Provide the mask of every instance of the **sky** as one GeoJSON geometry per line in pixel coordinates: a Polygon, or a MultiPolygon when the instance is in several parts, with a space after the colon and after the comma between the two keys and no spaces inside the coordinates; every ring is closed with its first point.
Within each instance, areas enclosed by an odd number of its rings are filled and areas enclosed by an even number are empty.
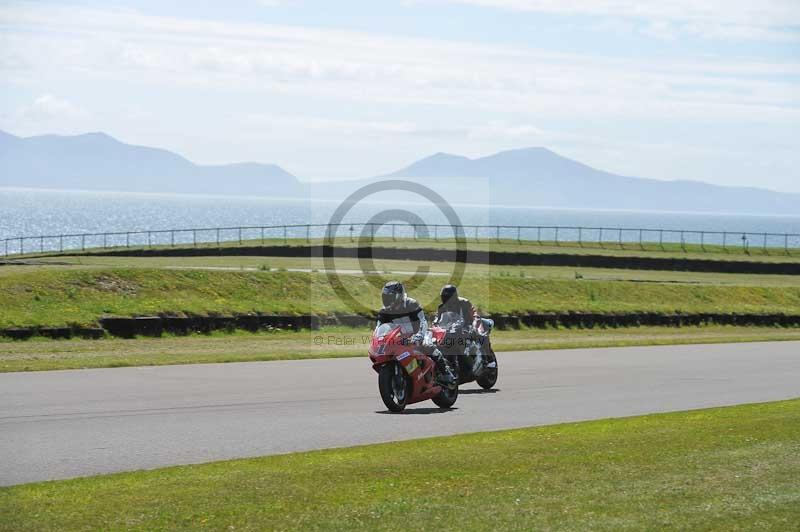
{"type": "Polygon", "coordinates": [[[729,185],[750,185],[800,193],[800,3],[796,0],[662,0],[654,3],[635,0],[344,0],[140,1],[20,2],[0,1],[0,129],[22,136],[103,131],[125,142],[171,149],[198,163],[262,162],[278,164],[302,179],[318,180],[364,177],[388,173],[438,151],[477,157],[516,147],[542,146],[595,167],[625,175],[663,179],[689,179],[729,185]]]}

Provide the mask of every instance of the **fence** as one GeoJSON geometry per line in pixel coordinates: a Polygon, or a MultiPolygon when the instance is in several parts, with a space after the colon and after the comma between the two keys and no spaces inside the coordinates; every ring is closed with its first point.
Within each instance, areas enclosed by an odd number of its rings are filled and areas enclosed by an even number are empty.
{"type": "MultiPolygon", "coordinates": [[[[300,241],[309,242],[324,237],[327,231],[341,239],[411,239],[425,241],[451,241],[456,238],[455,229],[449,225],[411,225],[403,223],[346,223],[340,224],[305,224],[127,231],[13,237],[0,240],[0,256],[7,257],[36,254],[107,249],[122,249],[187,246],[220,246],[233,244],[300,241]]],[[[793,255],[800,252],[800,234],[760,232],[743,232],[609,227],[484,225],[466,225],[459,228],[460,236],[472,242],[498,242],[561,247],[636,249],[652,251],[731,252],[793,255]]]]}

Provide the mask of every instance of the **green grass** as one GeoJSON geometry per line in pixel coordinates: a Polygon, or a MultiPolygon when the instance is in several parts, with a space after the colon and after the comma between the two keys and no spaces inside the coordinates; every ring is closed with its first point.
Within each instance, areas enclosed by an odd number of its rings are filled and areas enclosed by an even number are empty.
{"type": "MultiPolygon", "coordinates": [[[[328,328],[318,331],[281,331],[258,333],[242,332],[155,338],[84,340],[49,340],[38,338],[23,342],[10,340],[0,341],[0,372],[33,371],[154,365],[258,361],[365,356],[370,333],[367,329],[328,328]]],[[[800,329],[718,326],[680,328],[650,327],[587,330],[547,329],[496,330],[491,334],[495,351],[606,347],[764,341],[800,341],[800,329]]]]}
{"type": "MultiPolygon", "coordinates": [[[[503,234],[500,240],[467,238],[466,245],[468,250],[486,250],[519,252],[541,254],[584,254],[622,256],[641,256],[719,260],[723,261],[786,262],[800,261],[800,250],[795,248],[787,251],[771,241],[765,250],[758,241],[751,242],[746,250],[740,241],[732,241],[725,247],[713,244],[702,246],[695,244],[682,245],[671,243],[645,242],[642,247],[637,243],[624,243],[621,247],[618,242],[610,241],[617,235],[608,233],[602,246],[596,241],[586,240],[582,243],[561,241],[557,244],[550,240],[537,241],[525,240],[518,241],[503,234]]],[[[259,239],[232,240],[220,244],[212,243],[195,246],[184,244],[175,245],[131,246],[135,250],[147,249],[154,250],[176,248],[198,248],[207,250],[211,253],[216,249],[233,247],[292,246],[322,245],[323,239],[313,239],[309,242],[304,239],[267,239],[263,241],[259,239]]],[[[371,241],[345,238],[336,239],[335,244],[342,247],[367,246],[402,248],[420,248],[453,249],[457,243],[452,239],[395,239],[379,237],[371,241]]],[[[91,255],[105,251],[127,249],[110,247],[105,250],[101,248],[88,249],[80,254],[91,255]]],[[[44,253],[49,256],[77,254],[74,249],[63,253],[44,253]]],[[[40,253],[27,253],[25,257],[37,257],[40,253]]]]}
{"type": "Polygon", "coordinates": [[[778,402],[420,440],[215,463],[18,486],[0,490],[0,529],[7,530],[267,530],[659,530],[796,530],[800,521],[800,400],[778,402]]]}
{"type": "MultiPolygon", "coordinates": [[[[78,269],[45,269],[0,275],[0,327],[19,326],[51,326],[94,323],[103,315],[123,315],[242,313],[255,312],[285,314],[352,312],[330,286],[324,274],[297,272],[182,270],[142,268],[78,269]]],[[[718,285],[581,279],[533,278],[509,275],[505,276],[466,276],[458,288],[485,313],[512,313],[575,311],[606,312],[659,312],[800,313],[800,286],[718,285]]],[[[343,275],[339,278],[347,291],[367,309],[379,308],[379,288],[384,280],[381,276],[343,275]]],[[[418,286],[410,286],[411,293],[432,311],[441,285],[446,278],[430,275],[418,286]]]]}
{"type": "MultiPolygon", "coordinates": [[[[237,256],[153,257],[62,256],[29,260],[26,265],[19,265],[0,269],[0,275],[14,275],[26,271],[49,269],[145,268],[168,269],[222,269],[246,271],[260,271],[286,269],[316,270],[324,272],[325,266],[321,258],[237,256]]],[[[800,275],[742,274],[657,270],[639,270],[604,268],[580,268],[537,266],[497,266],[485,264],[467,264],[465,269],[466,275],[491,276],[509,276],[542,279],[560,279],[575,280],[576,274],[587,280],[645,281],[696,284],[743,285],[758,286],[800,286],[800,275]]],[[[374,272],[412,272],[423,265],[433,273],[449,274],[453,268],[452,263],[392,260],[374,260],[374,272]]],[[[361,272],[361,265],[357,259],[336,259],[336,269],[352,272],[361,272]]]]}

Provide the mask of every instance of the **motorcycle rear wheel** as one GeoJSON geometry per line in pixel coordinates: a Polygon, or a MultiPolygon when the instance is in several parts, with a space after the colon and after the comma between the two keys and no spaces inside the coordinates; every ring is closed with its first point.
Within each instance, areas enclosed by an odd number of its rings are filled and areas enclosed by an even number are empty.
{"type": "Polygon", "coordinates": [[[399,363],[392,363],[382,366],[379,371],[378,380],[379,392],[382,400],[389,411],[397,413],[401,412],[405,409],[409,394],[405,371],[399,363]]]}
{"type": "Polygon", "coordinates": [[[431,399],[438,407],[445,409],[451,408],[456,401],[458,397],[458,386],[454,385],[451,389],[442,385],[442,391],[436,396],[431,399]]]}

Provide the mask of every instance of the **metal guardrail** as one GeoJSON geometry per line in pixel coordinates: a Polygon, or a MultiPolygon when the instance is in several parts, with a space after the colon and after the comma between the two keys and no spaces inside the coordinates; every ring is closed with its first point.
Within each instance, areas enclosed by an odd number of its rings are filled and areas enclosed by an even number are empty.
{"type": "MultiPolygon", "coordinates": [[[[358,238],[407,238],[417,240],[441,241],[452,240],[456,237],[454,228],[444,224],[412,225],[404,223],[342,223],[338,224],[298,224],[102,232],[13,237],[0,240],[0,256],[7,257],[35,254],[104,249],[203,246],[220,246],[237,242],[277,240],[287,243],[291,240],[311,241],[325,236],[327,231],[339,238],[348,238],[352,241],[358,238]]],[[[463,225],[460,230],[463,237],[470,241],[502,241],[553,246],[653,250],[668,251],[678,249],[704,252],[713,251],[793,255],[800,252],[800,234],[787,233],[715,231],[638,228],[568,226],[493,225],[463,225]]]]}

